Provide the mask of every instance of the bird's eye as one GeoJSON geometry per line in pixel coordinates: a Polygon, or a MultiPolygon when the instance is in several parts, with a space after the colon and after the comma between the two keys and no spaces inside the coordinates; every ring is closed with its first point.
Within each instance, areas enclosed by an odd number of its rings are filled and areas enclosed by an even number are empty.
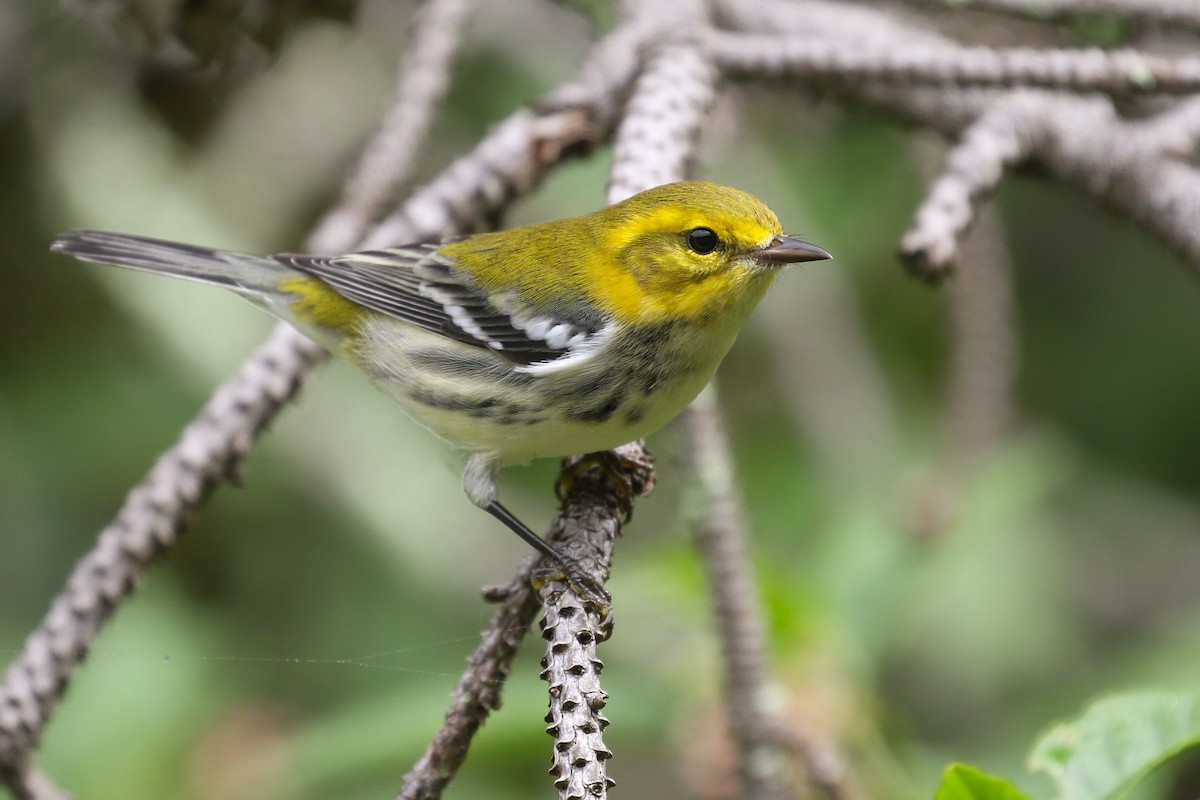
{"type": "Polygon", "coordinates": [[[719,238],[715,232],[709,228],[703,227],[698,227],[687,232],[686,237],[686,241],[689,248],[698,254],[705,255],[712,253],[720,244],[719,238]]]}

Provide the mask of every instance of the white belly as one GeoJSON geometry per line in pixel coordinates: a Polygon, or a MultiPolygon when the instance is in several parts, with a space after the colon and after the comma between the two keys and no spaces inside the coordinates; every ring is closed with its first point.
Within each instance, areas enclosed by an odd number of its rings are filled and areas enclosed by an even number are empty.
{"type": "Polygon", "coordinates": [[[592,357],[568,368],[529,374],[487,350],[449,340],[389,318],[376,317],[365,324],[349,358],[398,403],[408,415],[456,447],[492,455],[497,463],[519,463],[542,457],[556,457],[609,449],[657,430],[686,407],[708,381],[733,339],[732,334],[679,341],[677,336],[651,346],[614,339],[610,346],[625,349],[619,358],[592,357]]]}

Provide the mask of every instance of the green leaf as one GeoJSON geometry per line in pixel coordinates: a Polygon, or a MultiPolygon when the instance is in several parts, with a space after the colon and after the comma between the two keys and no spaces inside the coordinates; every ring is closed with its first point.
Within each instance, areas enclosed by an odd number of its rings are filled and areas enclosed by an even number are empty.
{"type": "Polygon", "coordinates": [[[1059,724],[1036,743],[1030,757],[1030,769],[1047,773],[1058,784],[1061,800],[1109,800],[1121,797],[1139,781],[1165,761],[1200,742],[1200,696],[1195,693],[1137,692],[1104,698],[1091,705],[1077,719],[1059,724]]]}
{"type": "Polygon", "coordinates": [[[1026,796],[1010,783],[1004,779],[990,775],[966,764],[956,763],[947,767],[941,784],[934,800],[1029,800],[1026,796]]]}

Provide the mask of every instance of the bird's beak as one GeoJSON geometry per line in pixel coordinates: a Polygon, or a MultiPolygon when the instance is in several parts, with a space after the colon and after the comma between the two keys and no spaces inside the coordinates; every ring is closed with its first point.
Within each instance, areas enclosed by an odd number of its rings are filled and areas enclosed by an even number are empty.
{"type": "Polygon", "coordinates": [[[821,248],[794,238],[780,235],[775,237],[765,248],[756,251],[753,255],[756,260],[767,265],[783,265],[793,263],[831,259],[831,254],[821,248]]]}

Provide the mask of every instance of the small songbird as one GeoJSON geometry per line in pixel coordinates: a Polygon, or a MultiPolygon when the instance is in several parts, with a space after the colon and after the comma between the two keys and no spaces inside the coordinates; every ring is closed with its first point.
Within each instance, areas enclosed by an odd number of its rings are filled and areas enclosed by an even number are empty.
{"type": "Polygon", "coordinates": [[[823,249],[785,235],[777,217],[755,197],[731,187],[696,181],[662,185],[588,215],[462,238],[331,257],[287,254],[259,257],[117,233],[78,231],[57,237],[51,249],[82,260],[169,275],[228,288],[291,324],[362,371],[410,416],[468,455],[463,481],[467,496],[572,575],[576,567],[508,511],[497,498],[496,468],[537,458],[603,451],[655,431],[684,409],[710,379],[742,325],[783,265],[831,258],[823,249]]]}

